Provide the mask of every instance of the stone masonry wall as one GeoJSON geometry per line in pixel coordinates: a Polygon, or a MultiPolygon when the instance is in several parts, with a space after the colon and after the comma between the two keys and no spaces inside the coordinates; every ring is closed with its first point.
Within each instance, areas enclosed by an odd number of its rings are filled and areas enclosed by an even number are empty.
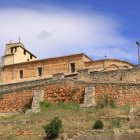
{"type": "Polygon", "coordinates": [[[119,83],[123,82],[128,83],[136,83],[140,82],[140,68],[134,68],[130,69],[127,69],[119,70],[104,72],[93,72],[90,74],[90,78],[91,78],[93,82],[105,82],[109,83],[108,82],[112,83],[114,82],[119,83]]]}
{"type": "Polygon", "coordinates": [[[140,68],[133,68],[129,69],[123,69],[111,71],[101,72],[103,71],[98,72],[92,71],[87,69],[85,70],[78,71],[78,79],[84,81],[92,82],[97,83],[140,83],[140,68]]]}
{"type": "Polygon", "coordinates": [[[88,83],[76,80],[69,79],[65,79],[64,77],[57,78],[53,77],[55,78],[36,80],[23,82],[7,84],[1,84],[0,87],[0,113],[10,112],[21,111],[24,107],[26,104],[31,103],[33,96],[34,91],[37,90],[42,90],[44,93],[44,100],[48,101],[49,102],[53,102],[63,101],[67,103],[70,102],[76,102],[82,104],[86,101],[84,98],[89,98],[89,95],[85,96],[85,90],[87,87],[88,91],[92,89],[92,85],[94,90],[91,91],[90,95],[93,99],[91,99],[92,105],[94,100],[95,105],[103,95],[107,94],[112,97],[115,101],[116,103],[120,105],[129,103],[130,104],[140,104],[140,83],[109,83],[111,82],[105,83],[88,83]],[[90,88],[88,88],[88,85],[90,85],[90,88]],[[93,92],[93,97],[92,95],[93,92]]]}
{"type": "Polygon", "coordinates": [[[95,97],[96,103],[99,101],[102,96],[107,94],[108,95],[113,98],[118,105],[127,104],[140,104],[140,84],[129,84],[113,83],[102,83],[98,84],[93,84],[95,87],[95,97]]]}
{"type": "Polygon", "coordinates": [[[57,58],[53,59],[53,58],[35,61],[23,63],[16,64],[12,65],[4,66],[2,70],[2,82],[5,83],[20,82],[30,80],[34,80],[44,78],[52,77],[53,74],[62,73],[67,74],[71,73],[70,70],[70,63],[75,63],[75,70],[77,71],[82,68],[84,68],[83,55],[81,54],[77,55],[76,55],[68,57],[57,58]],[[43,76],[38,76],[38,67],[42,67],[43,72],[42,75],[43,76]],[[22,70],[23,70],[23,77],[24,78],[20,79],[20,75],[19,71],[22,70]]]}
{"type": "Polygon", "coordinates": [[[62,83],[53,83],[49,84],[44,87],[43,86],[44,92],[44,99],[48,101],[49,102],[53,102],[64,101],[66,103],[70,102],[83,103],[85,90],[85,84],[80,83],[76,83],[76,84],[72,82],[66,82],[62,83]]]}
{"type": "Polygon", "coordinates": [[[27,90],[23,91],[17,92],[12,92],[8,94],[1,94],[0,99],[0,113],[13,112],[21,111],[25,106],[26,105],[31,103],[32,101],[32,97],[33,95],[31,90],[27,90]]]}
{"type": "Polygon", "coordinates": [[[84,97],[85,83],[79,81],[67,79],[44,79],[40,80],[31,81],[16,83],[10,84],[6,84],[0,85],[0,113],[13,112],[20,111],[29,103],[31,104],[33,98],[33,94],[35,90],[43,90],[44,92],[44,100],[54,103],[54,102],[63,101],[68,103],[69,102],[73,102],[82,103],[84,99],[84,97]]]}

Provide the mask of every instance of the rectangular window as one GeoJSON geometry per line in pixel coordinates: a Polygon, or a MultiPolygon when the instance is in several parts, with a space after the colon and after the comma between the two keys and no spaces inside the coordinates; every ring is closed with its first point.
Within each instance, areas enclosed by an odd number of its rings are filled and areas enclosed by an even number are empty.
{"type": "Polygon", "coordinates": [[[32,59],[32,55],[30,55],[30,59],[32,59]]]}
{"type": "Polygon", "coordinates": [[[42,76],[43,72],[43,68],[42,67],[38,67],[38,76],[42,76]]]}
{"type": "Polygon", "coordinates": [[[19,71],[20,77],[21,80],[23,77],[23,70],[21,70],[19,71]]]}
{"type": "Polygon", "coordinates": [[[24,50],[24,55],[26,55],[26,50],[24,50]]]}
{"type": "Polygon", "coordinates": [[[11,48],[11,53],[13,53],[13,48],[11,48]]]}
{"type": "Polygon", "coordinates": [[[74,73],[75,71],[75,63],[70,63],[70,67],[71,73],[74,73]]]}

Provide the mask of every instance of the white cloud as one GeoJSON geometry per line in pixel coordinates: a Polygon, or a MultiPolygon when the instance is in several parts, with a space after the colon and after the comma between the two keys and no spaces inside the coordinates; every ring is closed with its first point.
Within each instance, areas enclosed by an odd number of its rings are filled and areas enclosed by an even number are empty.
{"type": "Polygon", "coordinates": [[[14,41],[12,42],[18,41],[18,37],[21,37],[26,48],[28,49],[40,58],[44,58],[64,55],[68,54],[77,53],[83,52],[95,58],[103,58],[106,52],[108,57],[124,59],[129,60],[136,59],[134,54],[136,51],[135,49],[133,53],[128,50],[132,44],[131,40],[130,40],[122,35],[120,30],[122,30],[121,24],[115,19],[113,17],[97,13],[88,14],[88,13],[73,12],[65,10],[53,9],[49,8],[49,10],[43,11],[38,11],[23,9],[18,9],[0,10],[0,20],[1,18],[0,27],[0,44],[1,46],[0,51],[0,55],[2,55],[4,50],[4,45],[10,40],[14,41]]]}

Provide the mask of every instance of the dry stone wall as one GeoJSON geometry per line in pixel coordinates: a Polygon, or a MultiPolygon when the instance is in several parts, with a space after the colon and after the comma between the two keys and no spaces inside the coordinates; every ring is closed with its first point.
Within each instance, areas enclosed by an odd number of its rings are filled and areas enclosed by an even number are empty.
{"type": "Polygon", "coordinates": [[[44,94],[44,100],[54,103],[59,101],[63,101],[67,103],[69,102],[73,102],[82,103],[84,99],[84,92],[86,83],[74,80],[66,79],[43,79],[41,80],[31,81],[25,82],[1,85],[0,86],[0,113],[12,112],[21,111],[25,108],[26,105],[31,104],[32,104],[33,96],[34,91],[38,90],[42,90],[44,94]]]}
{"type": "Polygon", "coordinates": [[[32,91],[30,90],[26,90],[24,91],[16,92],[12,92],[8,94],[1,94],[0,99],[0,113],[13,112],[22,111],[26,105],[31,103],[32,101],[32,91]]]}
{"type": "Polygon", "coordinates": [[[68,82],[64,82],[62,83],[51,83],[46,86],[42,89],[44,89],[44,99],[48,101],[49,102],[53,102],[64,101],[66,103],[70,102],[83,103],[84,97],[85,84],[84,83],[68,82]]]}
{"type": "Polygon", "coordinates": [[[103,95],[108,95],[113,98],[116,103],[116,104],[120,105],[125,104],[140,104],[140,84],[130,84],[124,83],[126,84],[118,83],[101,83],[99,84],[93,84],[94,87],[95,85],[95,97],[96,103],[100,100],[103,95]]]}
{"type": "MultiPolygon", "coordinates": [[[[74,102],[82,104],[86,101],[86,106],[90,105],[91,104],[95,104],[100,100],[101,96],[107,94],[113,98],[116,103],[120,105],[129,103],[130,104],[140,104],[140,93],[139,72],[140,74],[138,67],[137,69],[123,70],[117,71],[113,71],[111,75],[110,76],[108,72],[106,72],[99,76],[97,73],[90,73],[86,70],[85,69],[85,74],[78,74],[78,77],[84,77],[84,75],[86,79],[85,81],[91,80],[90,82],[85,82],[77,80],[66,78],[61,74],[57,75],[53,78],[48,79],[44,79],[29,81],[16,83],[6,84],[1,84],[0,87],[0,113],[10,112],[21,111],[27,104],[31,103],[33,98],[33,94],[35,90],[39,90],[43,91],[44,95],[43,99],[47,101],[47,102],[51,102],[54,103],[59,101],[63,101],[66,103],[70,102],[74,102]],[[117,78],[123,74],[127,77],[129,77],[129,82],[125,81],[120,82],[119,83],[117,78]],[[95,79],[96,77],[96,82],[91,79],[92,75],[95,79]],[[136,78],[137,78],[137,82],[131,82],[136,78]],[[130,76],[129,74],[128,70],[129,72],[130,70],[130,76]],[[108,76],[108,81],[107,78],[107,74],[108,76]],[[112,82],[111,80],[112,77],[112,82]]],[[[85,79],[80,78],[83,80],[85,79]]]]}

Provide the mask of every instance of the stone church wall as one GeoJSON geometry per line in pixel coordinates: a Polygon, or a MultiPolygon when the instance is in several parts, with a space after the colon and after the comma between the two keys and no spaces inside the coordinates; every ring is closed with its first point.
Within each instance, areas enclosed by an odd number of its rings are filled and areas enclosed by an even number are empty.
{"type": "Polygon", "coordinates": [[[3,69],[3,73],[2,77],[3,81],[1,82],[6,83],[18,82],[23,81],[32,80],[44,78],[52,77],[53,74],[62,73],[67,74],[71,73],[70,70],[70,63],[75,63],[75,70],[77,71],[82,68],[84,67],[84,63],[82,59],[83,59],[83,55],[78,55],[74,56],[70,56],[69,60],[67,57],[52,59],[41,60],[30,62],[17,64],[5,66],[3,69]],[[42,67],[42,76],[38,76],[38,67],[42,67]],[[20,79],[20,75],[19,71],[22,70],[23,70],[23,77],[24,78],[20,79]]]}
{"type": "Polygon", "coordinates": [[[118,83],[139,83],[140,81],[140,68],[132,68],[130,69],[123,69],[111,71],[107,71],[103,72],[101,71],[97,72],[88,70],[89,69],[85,70],[82,70],[78,72],[79,77],[77,78],[82,80],[85,81],[97,83],[115,83],[113,82],[118,83]]]}

